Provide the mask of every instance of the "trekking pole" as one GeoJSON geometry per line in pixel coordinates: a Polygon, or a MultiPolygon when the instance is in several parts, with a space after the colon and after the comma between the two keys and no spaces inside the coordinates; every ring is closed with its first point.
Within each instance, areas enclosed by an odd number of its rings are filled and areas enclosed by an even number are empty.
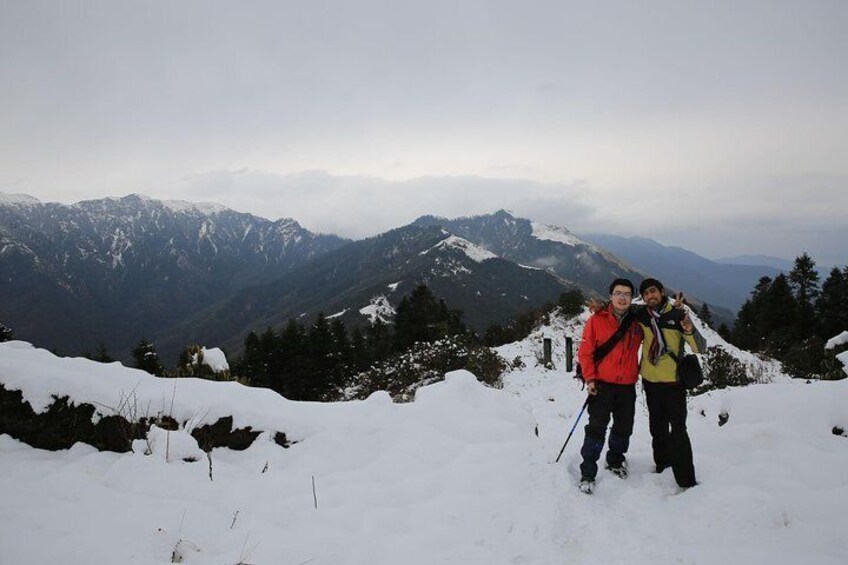
{"type": "Polygon", "coordinates": [[[579,421],[589,402],[590,396],[587,397],[566,439],[564,444],[557,457],[554,463],[558,463],[558,462],[566,447],[579,421]]]}

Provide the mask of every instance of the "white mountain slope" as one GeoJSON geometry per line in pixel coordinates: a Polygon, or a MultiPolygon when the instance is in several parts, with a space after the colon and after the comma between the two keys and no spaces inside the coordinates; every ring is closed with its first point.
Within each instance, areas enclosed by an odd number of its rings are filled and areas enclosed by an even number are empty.
{"type": "Polygon", "coordinates": [[[497,258],[497,255],[460,237],[450,235],[443,240],[431,249],[421,253],[422,256],[434,249],[453,248],[458,249],[474,261],[478,263],[482,262],[488,259],[497,258]]]}
{"type": "Polygon", "coordinates": [[[18,389],[41,410],[55,393],[112,407],[130,392],[154,412],[173,403],[174,416],[195,426],[232,414],[236,424],[267,431],[246,451],[212,450],[212,481],[207,460],[185,464],[180,457],[197,454],[197,445],[188,433],[154,430],[150,444],[137,440],[135,454],[100,453],[85,445],[54,453],[31,448],[4,435],[0,442],[0,563],[189,563],[394,564],[763,563],[843,564],[848,560],[848,539],[844,534],[845,502],[848,498],[848,438],[833,435],[832,427],[848,428],[848,381],[804,383],[775,376],[773,383],[714,392],[691,399],[689,424],[700,486],[680,493],[669,471],[653,475],[645,407],[641,395],[629,457],[632,475],[624,482],[601,470],[595,495],[587,496],[576,491],[583,420],[558,464],[552,463],[582,405],[584,393],[563,367],[565,331],[578,335],[581,323],[556,320],[522,342],[498,349],[509,360],[520,356],[527,365],[505,376],[503,391],[485,388],[466,372],[451,373],[445,382],[418,389],[415,403],[396,405],[382,392],[362,401],[332,404],[292,403],[269,391],[189,378],[173,382],[114,364],[59,358],[18,341],[0,344],[0,380],[7,389],[18,389]],[[535,363],[545,333],[555,339],[554,371],[535,363]],[[284,450],[270,440],[271,430],[283,431],[297,443],[284,450]],[[720,412],[729,413],[728,423],[718,426],[720,412]]]}

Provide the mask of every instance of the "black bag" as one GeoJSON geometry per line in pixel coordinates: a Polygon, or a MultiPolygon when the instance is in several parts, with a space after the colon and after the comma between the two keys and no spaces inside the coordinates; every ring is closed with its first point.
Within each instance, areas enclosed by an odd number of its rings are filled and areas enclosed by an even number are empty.
{"type": "Polygon", "coordinates": [[[693,354],[683,354],[684,348],[684,339],[681,334],[681,343],[679,355],[675,355],[669,351],[669,354],[677,364],[676,373],[677,379],[688,391],[701,385],[704,381],[703,371],[697,356],[693,354]]]}

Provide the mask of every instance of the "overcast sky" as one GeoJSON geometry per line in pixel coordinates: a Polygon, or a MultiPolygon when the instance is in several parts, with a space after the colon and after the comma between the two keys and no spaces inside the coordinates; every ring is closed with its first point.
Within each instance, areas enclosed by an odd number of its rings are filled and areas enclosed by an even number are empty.
{"type": "Polygon", "coordinates": [[[45,201],[69,202],[139,192],[154,197],[216,202],[268,218],[293,217],[309,229],[359,238],[402,225],[425,213],[454,217],[509,209],[520,215],[578,231],[646,236],[711,257],[759,253],[791,258],[807,250],[822,264],[848,264],[848,2],[843,0],[621,1],[291,1],[0,1],[0,192],[29,194],[45,201]]]}

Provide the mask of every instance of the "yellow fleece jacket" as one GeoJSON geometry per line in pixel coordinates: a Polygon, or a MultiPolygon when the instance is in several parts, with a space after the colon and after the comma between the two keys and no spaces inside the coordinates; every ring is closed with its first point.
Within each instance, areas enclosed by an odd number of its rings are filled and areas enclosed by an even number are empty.
{"type": "MultiPolygon", "coordinates": [[[[676,374],[676,363],[667,352],[661,356],[656,365],[651,363],[649,357],[650,348],[654,338],[650,323],[650,317],[646,310],[637,313],[637,317],[644,333],[640,366],[640,375],[644,380],[655,383],[673,383],[677,381],[676,374]]],[[[706,348],[706,342],[696,328],[691,336],[684,334],[680,325],[684,312],[680,310],[676,310],[671,302],[666,301],[660,308],[661,317],[659,321],[659,325],[668,350],[672,351],[675,355],[679,355],[681,339],[685,339],[694,353],[703,353],[706,348]]]]}

